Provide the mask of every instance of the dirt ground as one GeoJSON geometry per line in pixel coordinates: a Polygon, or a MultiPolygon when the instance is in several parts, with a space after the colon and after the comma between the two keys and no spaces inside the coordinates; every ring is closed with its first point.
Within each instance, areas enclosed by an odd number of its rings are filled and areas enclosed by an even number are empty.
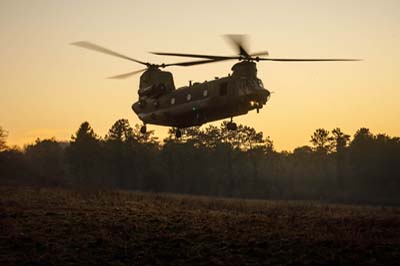
{"type": "Polygon", "coordinates": [[[400,265],[400,208],[339,205],[331,205],[313,202],[270,201],[229,199],[120,191],[0,187],[0,265],[172,265],[400,265]]]}

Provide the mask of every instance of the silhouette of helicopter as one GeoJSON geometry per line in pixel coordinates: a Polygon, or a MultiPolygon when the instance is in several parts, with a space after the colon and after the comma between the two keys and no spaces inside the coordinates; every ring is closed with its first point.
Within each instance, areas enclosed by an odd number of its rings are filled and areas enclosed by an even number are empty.
{"type": "Polygon", "coordinates": [[[177,53],[151,52],[157,55],[201,58],[202,60],[165,64],[154,64],[134,59],[95,44],[88,42],[76,42],[71,44],[81,47],[132,61],[147,66],[143,69],[111,77],[115,79],[123,79],[141,73],[138,93],[140,98],[132,106],[133,110],[144,123],[141,129],[141,133],[146,133],[146,124],[150,124],[174,127],[176,138],[181,137],[181,129],[186,127],[197,126],[220,119],[231,118],[227,125],[227,130],[237,130],[237,125],[233,121],[233,117],[246,114],[250,111],[256,109],[258,113],[269,99],[271,94],[264,86],[262,81],[257,76],[256,62],[265,61],[300,62],[333,61],[359,61],[359,59],[295,59],[260,57],[270,55],[267,51],[250,54],[246,48],[243,35],[227,35],[227,38],[237,50],[239,54],[232,56],[224,56],[177,53]],[[190,81],[189,85],[176,89],[174,83],[172,73],[159,69],[171,66],[191,66],[219,62],[227,60],[240,60],[232,68],[232,73],[227,76],[200,83],[194,83],[190,81]]]}

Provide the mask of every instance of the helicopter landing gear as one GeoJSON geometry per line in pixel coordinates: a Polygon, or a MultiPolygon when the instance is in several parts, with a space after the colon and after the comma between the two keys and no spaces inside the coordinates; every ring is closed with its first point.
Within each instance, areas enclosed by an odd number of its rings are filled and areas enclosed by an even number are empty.
{"type": "Polygon", "coordinates": [[[231,131],[233,131],[237,130],[237,124],[233,122],[233,121],[231,117],[231,121],[227,123],[227,129],[231,131]]]}
{"type": "Polygon", "coordinates": [[[233,131],[237,130],[237,124],[233,122],[228,122],[227,127],[228,130],[233,131]]]}
{"type": "Polygon", "coordinates": [[[175,132],[175,136],[178,140],[180,138],[182,134],[179,128],[177,128],[175,132]]]}
{"type": "Polygon", "coordinates": [[[144,134],[145,134],[147,130],[146,125],[143,125],[140,130],[141,133],[144,134]]]}

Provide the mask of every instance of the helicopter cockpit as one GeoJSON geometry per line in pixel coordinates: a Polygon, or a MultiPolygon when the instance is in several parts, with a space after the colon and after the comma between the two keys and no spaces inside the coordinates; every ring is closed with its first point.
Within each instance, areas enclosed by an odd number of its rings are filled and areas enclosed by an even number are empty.
{"type": "Polygon", "coordinates": [[[232,75],[236,80],[238,91],[238,95],[247,95],[252,93],[257,90],[264,89],[264,86],[261,80],[257,76],[257,72],[256,63],[249,61],[243,61],[236,64],[232,67],[232,75]]]}
{"type": "Polygon", "coordinates": [[[247,77],[256,78],[257,74],[257,72],[256,63],[248,61],[241,61],[243,62],[236,63],[232,68],[232,76],[243,77],[247,77]]]}
{"type": "Polygon", "coordinates": [[[176,89],[175,88],[173,77],[171,73],[166,71],[162,71],[157,68],[150,68],[141,75],[138,94],[139,94],[140,98],[145,97],[156,98],[164,93],[168,93],[176,89]]]}

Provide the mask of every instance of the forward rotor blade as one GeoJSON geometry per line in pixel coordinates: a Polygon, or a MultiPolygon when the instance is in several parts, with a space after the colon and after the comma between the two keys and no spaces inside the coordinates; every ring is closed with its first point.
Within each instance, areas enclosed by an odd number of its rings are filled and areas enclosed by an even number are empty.
{"type": "Polygon", "coordinates": [[[138,63],[145,65],[148,65],[148,63],[143,62],[129,57],[113,51],[95,44],[93,43],[88,42],[84,41],[79,41],[81,42],[75,42],[70,44],[73,45],[91,50],[114,56],[132,61],[138,63]]]}
{"type": "MultiPolygon", "coordinates": [[[[166,64],[158,65],[158,67],[178,66],[190,66],[202,64],[212,63],[225,60],[230,60],[228,59],[206,59],[208,60],[193,61],[177,63],[166,64]]],[[[130,77],[134,75],[142,72],[148,69],[149,68],[144,68],[146,69],[143,69],[127,73],[109,77],[109,79],[122,79],[130,77]]]]}
{"type": "Polygon", "coordinates": [[[310,62],[327,61],[362,61],[362,59],[298,59],[280,58],[258,58],[259,61],[274,61],[291,62],[310,62]]]}
{"type": "Polygon", "coordinates": [[[132,76],[142,72],[146,70],[148,68],[144,69],[143,69],[127,73],[114,76],[110,77],[107,78],[111,79],[124,79],[132,76]]]}
{"type": "Polygon", "coordinates": [[[173,56],[184,57],[201,58],[218,60],[221,59],[238,59],[241,57],[235,56],[223,56],[207,55],[195,54],[177,53],[173,53],[155,52],[149,52],[152,54],[158,55],[173,56]]]}
{"type": "Polygon", "coordinates": [[[229,34],[231,35],[225,35],[225,37],[237,50],[239,55],[246,57],[250,57],[249,53],[247,51],[246,42],[247,36],[245,35],[229,34]]]}
{"type": "Polygon", "coordinates": [[[204,64],[218,62],[227,60],[231,60],[231,58],[224,58],[222,59],[210,59],[197,61],[193,61],[177,63],[166,64],[162,65],[165,67],[170,66],[190,66],[204,64]]]}

